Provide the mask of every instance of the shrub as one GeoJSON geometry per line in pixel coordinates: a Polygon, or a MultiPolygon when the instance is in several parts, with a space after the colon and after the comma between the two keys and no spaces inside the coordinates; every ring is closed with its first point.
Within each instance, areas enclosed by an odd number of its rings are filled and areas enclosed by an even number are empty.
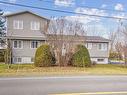
{"type": "Polygon", "coordinates": [[[0,62],[4,62],[5,61],[4,58],[5,50],[0,50],[0,62]]]}
{"type": "Polygon", "coordinates": [[[122,53],[114,52],[110,52],[109,57],[109,59],[114,60],[122,60],[123,58],[122,53]]]}
{"type": "Polygon", "coordinates": [[[46,66],[51,66],[55,61],[53,60],[55,60],[53,55],[52,54],[50,50],[50,46],[46,44],[42,45],[36,50],[35,59],[35,63],[34,61],[35,66],[39,67],[46,66]]]}
{"type": "Polygon", "coordinates": [[[77,52],[73,54],[72,59],[72,64],[73,66],[82,67],[87,67],[91,66],[91,62],[89,53],[86,47],[82,45],[78,45],[77,48],[76,52],[77,50],[77,52]]]}

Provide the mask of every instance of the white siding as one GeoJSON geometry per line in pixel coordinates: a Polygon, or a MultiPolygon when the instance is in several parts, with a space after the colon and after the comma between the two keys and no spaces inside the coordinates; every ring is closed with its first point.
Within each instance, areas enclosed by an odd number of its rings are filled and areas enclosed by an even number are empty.
{"type": "Polygon", "coordinates": [[[96,64],[108,64],[108,58],[91,58],[91,61],[94,61],[98,63],[96,64]],[[103,61],[98,61],[98,59],[103,59],[103,61]]]}

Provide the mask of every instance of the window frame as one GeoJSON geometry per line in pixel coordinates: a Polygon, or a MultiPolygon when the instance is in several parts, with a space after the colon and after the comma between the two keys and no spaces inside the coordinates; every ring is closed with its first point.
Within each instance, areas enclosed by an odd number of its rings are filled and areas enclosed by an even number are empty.
{"type": "Polygon", "coordinates": [[[102,58],[98,58],[97,61],[100,62],[104,62],[106,60],[102,58]]]}
{"type": "Polygon", "coordinates": [[[18,49],[23,49],[23,41],[20,40],[14,40],[13,43],[13,49],[18,49]],[[19,48],[19,46],[17,42],[17,47],[15,47],[15,41],[19,42],[20,41],[21,41],[21,47],[19,48]]]}
{"type": "Polygon", "coordinates": [[[30,25],[30,29],[33,30],[40,30],[40,22],[38,21],[31,21],[30,25]]]}
{"type": "Polygon", "coordinates": [[[13,29],[23,29],[23,20],[14,20],[13,23],[13,29]],[[16,25],[17,23],[17,27],[16,25]],[[21,27],[20,25],[21,23],[21,27]]]}
{"type": "Polygon", "coordinates": [[[108,49],[108,44],[106,43],[99,43],[98,46],[98,50],[105,51],[109,50],[108,49]],[[101,48],[100,50],[100,46],[101,44],[101,48]]]}
{"type": "Polygon", "coordinates": [[[22,57],[13,57],[13,62],[16,63],[22,63],[22,57]],[[19,60],[20,58],[20,62],[19,60]]]}
{"type": "Polygon", "coordinates": [[[39,45],[39,41],[33,41],[35,40],[31,41],[30,42],[30,49],[37,49],[39,45]],[[32,42],[37,42],[37,47],[35,48],[32,47],[32,42]]]}
{"type": "Polygon", "coordinates": [[[93,45],[93,43],[87,43],[87,49],[92,49],[93,45]]]}

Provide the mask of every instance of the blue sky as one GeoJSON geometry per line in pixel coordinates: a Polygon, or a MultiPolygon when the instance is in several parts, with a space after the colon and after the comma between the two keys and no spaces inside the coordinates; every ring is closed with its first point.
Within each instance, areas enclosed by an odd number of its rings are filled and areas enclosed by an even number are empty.
{"type": "MultiPolygon", "coordinates": [[[[115,17],[126,18],[127,14],[127,0],[0,0],[1,1],[9,2],[14,3],[29,5],[38,7],[42,7],[47,8],[56,9],[70,11],[77,13],[84,13],[92,15],[94,14],[95,15],[110,16],[115,17]],[[107,10],[100,10],[97,8],[104,9],[109,9],[107,10]],[[126,11],[124,12],[116,12],[118,11],[126,11]],[[88,8],[84,6],[92,7],[90,8],[88,8]],[[45,1],[49,1],[50,2],[45,2],[45,1]]],[[[102,18],[91,17],[79,15],[70,14],[66,13],[63,13],[48,11],[36,9],[27,8],[15,6],[10,5],[0,4],[0,9],[1,9],[6,13],[10,13],[25,10],[30,10],[45,17],[49,18],[52,16],[68,16],[66,17],[72,20],[76,20],[75,19],[80,21],[86,25],[90,25],[89,28],[93,27],[91,28],[93,29],[87,29],[88,31],[92,31],[93,34],[94,35],[93,31],[97,31],[103,36],[107,35],[109,31],[116,31],[117,29],[113,27],[115,27],[119,25],[118,20],[114,19],[110,19],[102,18]]]]}
{"type": "MultiPolygon", "coordinates": [[[[0,1],[4,1],[9,2],[22,4],[34,6],[40,7],[44,7],[48,8],[57,9],[63,10],[74,11],[78,8],[82,6],[87,6],[95,8],[100,8],[105,9],[116,10],[127,11],[127,5],[126,7],[127,1],[127,0],[43,0],[45,1],[41,0],[0,0],[0,1]],[[50,1],[50,3],[48,2],[43,2],[46,1],[50,1]]],[[[60,13],[48,11],[41,10],[35,9],[25,8],[21,7],[11,6],[2,4],[1,3],[0,8],[7,12],[12,12],[22,10],[31,10],[35,12],[39,13],[44,16],[48,17],[53,16],[60,16],[67,15],[71,15],[73,14],[60,13]]]]}

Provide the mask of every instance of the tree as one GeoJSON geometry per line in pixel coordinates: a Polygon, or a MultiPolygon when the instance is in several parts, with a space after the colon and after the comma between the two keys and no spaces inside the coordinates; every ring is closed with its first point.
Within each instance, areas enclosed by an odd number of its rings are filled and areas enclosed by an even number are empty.
{"type": "Polygon", "coordinates": [[[10,68],[11,61],[11,57],[12,53],[11,49],[10,45],[11,47],[10,42],[10,40],[7,40],[6,37],[6,30],[5,23],[6,21],[3,15],[4,13],[1,9],[0,11],[0,43],[1,43],[5,46],[7,46],[7,48],[4,55],[5,55],[5,63],[8,64],[8,68],[10,68]]]}
{"type": "Polygon", "coordinates": [[[38,67],[46,66],[50,66],[55,62],[54,59],[54,58],[50,50],[50,46],[46,44],[42,45],[36,50],[35,59],[34,65],[38,67]]]}
{"type": "Polygon", "coordinates": [[[122,32],[124,36],[124,40],[123,51],[124,53],[122,54],[124,54],[125,66],[127,66],[127,27],[125,26],[124,25],[124,30],[122,32]]]}
{"type": "MultiPolygon", "coordinates": [[[[51,46],[55,52],[56,62],[57,60],[56,64],[60,66],[67,66],[68,64],[68,62],[72,55],[73,49],[72,47],[74,47],[75,43],[78,43],[75,41],[79,39],[76,39],[76,37],[85,35],[85,33],[84,29],[83,24],[82,24],[77,21],[73,22],[74,21],[70,21],[66,19],[64,18],[66,17],[62,17],[60,18],[54,18],[50,21],[47,34],[48,40],[48,42],[51,46]]],[[[84,43],[85,40],[81,41],[84,43]]]]}
{"type": "Polygon", "coordinates": [[[5,25],[5,19],[4,19],[2,10],[0,10],[0,43],[5,43],[5,35],[6,37],[5,28],[6,30],[5,25]]]}
{"type": "MultiPolygon", "coordinates": [[[[3,16],[3,12],[4,11],[0,10],[0,46],[3,47],[4,47],[6,42],[5,35],[6,37],[5,28],[6,30],[5,25],[5,20],[3,16]]],[[[0,52],[1,61],[4,61],[5,50],[3,48],[0,52]]]]}
{"type": "Polygon", "coordinates": [[[73,66],[82,67],[87,67],[91,66],[91,62],[89,53],[87,49],[84,45],[78,45],[77,48],[76,54],[75,52],[74,55],[72,57],[72,62],[73,66]]]}
{"type": "Polygon", "coordinates": [[[110,52],[113,52],[114,50],[115,45],[116,41],[117,33],[115,32],[109,32],[110,45],[110,52]]]}

